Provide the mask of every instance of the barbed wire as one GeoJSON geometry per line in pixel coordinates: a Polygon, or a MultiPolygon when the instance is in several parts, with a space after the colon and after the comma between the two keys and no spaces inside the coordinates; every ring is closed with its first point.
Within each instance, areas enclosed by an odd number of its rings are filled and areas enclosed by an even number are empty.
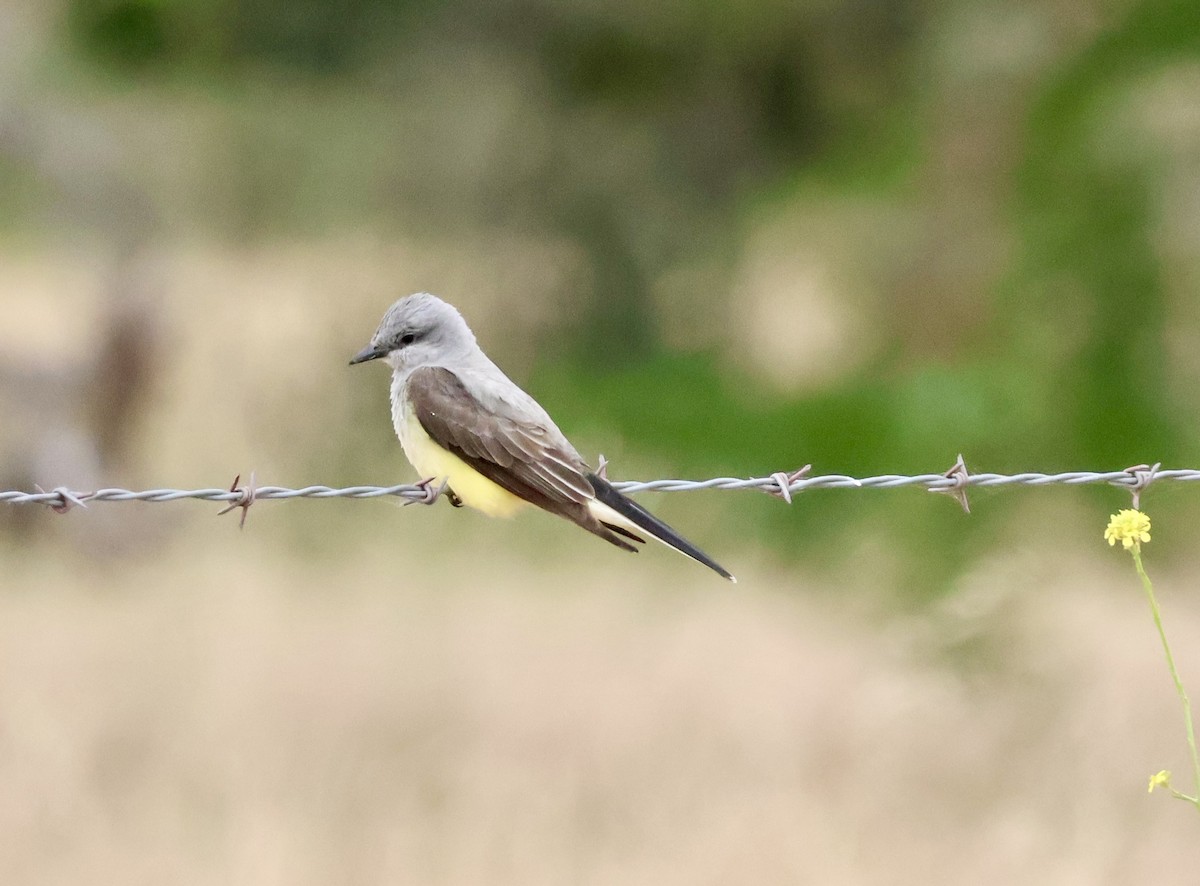
{"type": "MultiPolygon", "coordinates": [[[[1141,493],[1154,481],[1200,481],[1200,469],[1162,469],[1160,465],[1139,465],[1117,471],[1073,471],[1050,474],[1031,471],[1017,474],[969,473],[960,455],[954,466],[944,473],[908,475],[888,474],[859,478],[838,474],[808,476],[811,465],[790,473],[778,472],[766,477],[746,478],[721,477],[704,480],[667,479],[613,482],[613,486],[624,494],[713,490],[760,490],[791,503],[795,495],[813,489],[892,489],[913,486],[954,496],[968,513],[967,489],[1017,485],[1040,486],[1109,484],[1132,492],[1136,509],[1141,493]]],[[[385,486],[364,485],[343,487],[313,485],[297,488],[257,485],[252,474],[249,483],[242,486],[240,474],[229,488],[176,489],[164,488],[135,491],[119,488],[103,488],[92,491],[76,491],[61,487],[46,491],[0,491],[0,503],[46,505],[61,513],[94,502],[166,502],[194,499],[228,504],[221,514],[241,507],[243,523],[248,509],[256,501],[277,500],[346,498],[357,499],[392,497],[407,499],[407,503],[433,504],[445,487],[434,487],[431,482],[385,486]]],[[[600,471],[603,476],[604,462],[602,458],[600,471]]]]}

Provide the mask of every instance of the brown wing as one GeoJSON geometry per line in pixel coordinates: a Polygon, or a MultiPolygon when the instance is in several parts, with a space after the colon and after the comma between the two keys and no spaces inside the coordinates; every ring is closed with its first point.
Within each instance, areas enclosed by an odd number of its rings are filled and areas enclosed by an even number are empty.
{"type": "Polygon", "coordinates": [[[561,505],[584,505],[595,496],[586,475],[587,467],[572,449],[563,447],[553,439],[560,436],[537,423],[490,411],[471,394],[453,372],[441,367],[424,367],[412,373],[407,384],[407,393],[418,421],[433,440],[509,492],[544,508],[568,516],[561,505]]]}

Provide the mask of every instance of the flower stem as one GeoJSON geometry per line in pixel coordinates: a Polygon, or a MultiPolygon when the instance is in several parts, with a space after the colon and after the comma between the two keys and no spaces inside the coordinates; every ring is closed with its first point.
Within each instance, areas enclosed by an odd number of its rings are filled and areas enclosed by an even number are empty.
{"type": "MultiPolygon", "coordinates": [[[[1188,744],[1190,750],[1195,790],[1200,794],[1200,753],[1198,753],[1190,702],[1177,669],[1163,626],[1159,608],[1150,579],[1144,569],[1140,554],[1140,546],[1135,544],[1131,550],[1137,571],[1140,577],[1164,651],[1170,673],[1183,708],[1188,744]]],[[[1172,794],[1193,804],[1200,810],[1200,796],[1188,796],[1172,789],[1172,794]]]]}

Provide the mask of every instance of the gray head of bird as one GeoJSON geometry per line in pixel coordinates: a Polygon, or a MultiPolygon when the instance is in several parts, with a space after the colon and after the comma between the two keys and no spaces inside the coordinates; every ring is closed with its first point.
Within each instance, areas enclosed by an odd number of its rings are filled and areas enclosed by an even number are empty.
{"type": "Polygon", "coordinates": [[[351,365],[382,359],[395,370],[408,370],[427,365],[443,365],[448,361],[468,357],[477,349],[475,337],[457,309],[432,294],[423,292],[404,297],[395,302],[384,315],[368,346],[350,360],[351,365]]]}

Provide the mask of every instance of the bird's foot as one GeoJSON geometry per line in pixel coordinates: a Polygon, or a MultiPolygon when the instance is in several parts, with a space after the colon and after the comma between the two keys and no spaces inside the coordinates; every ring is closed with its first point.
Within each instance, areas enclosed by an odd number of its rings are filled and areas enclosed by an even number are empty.
{"type": "Polygon", "coordinates": [[[447,487],[444,490],[445,494],[453,507],[460,508],[464,506],[464,502],[451,488],[447,487]]]}
{"type": "MultiPolygon", "coordinates": [[[[404,503],[405,506],[413,504],[434,505],[443,491],[447,491],[448,480],[444,480],[439,484],[435,485],[436,477],[431,477],[420,481],[415,486],[422,491],[422,496],[410,499],[404,503]]],[[[450,492],[452,504],[455,496],[450,492]]]]}

